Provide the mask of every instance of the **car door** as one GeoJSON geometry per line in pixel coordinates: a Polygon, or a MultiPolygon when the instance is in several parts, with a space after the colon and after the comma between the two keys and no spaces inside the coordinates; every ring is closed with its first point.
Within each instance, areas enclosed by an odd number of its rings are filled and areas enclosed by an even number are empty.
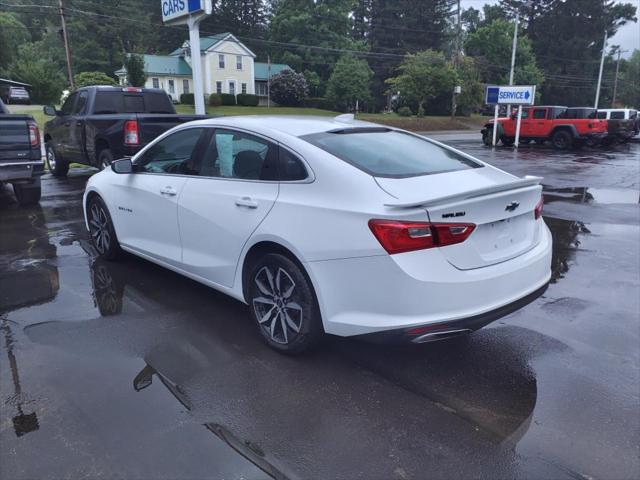
{"type": "Polygon", "coordinates": [[[182,261],[186,270],[200,277],[220,285],[229,287],[233,285],[236,268],[243,246],[273,206],[280,190],[276,175],[277,145],[269,140],[243,131],[219,128],[214,130],[207,146],[203,151],[198,177],[189,177],[179,199],[178,213],[183,250],[182,261]]]}
{"type": "Polygon", "coordinates": [[[69,143],[69,134],[70,120],[77,97],[77,91],[69,95],[56,115],[48,125],[48,132],[51,136],[54,148],[59,155],[66,156],[69,143]]]}
{"type": "Polygon", "coordinates": [[[532,132],[531,136],[538,137],[546,137],[550,134],[551,126],[551,122],[547,120],[547,109],[543,108],[535,108],[530,110],[530,119],[532,132]]]}
{"type": "Polygon", "coordinates": [[[533,136],[534,131],[531,119],[531,109],[527,108],[523,108],[521,117],[520,136],[523,137],[529,137],[533,136]]]}
{"type": "Polygon", "coordinates": [[[178,225],[177,208],[178,200],[189,175],[194,174],[199,152],[198,146],[205,129],[192,127],[179,130],[165,137],[153,144],[134,159],[134,172],[126,175],[114,175],[114,193],[110,196],[113,200],[110,209],[116,216],[116,233],[121,244],[142,254],[175,266],[180,266],[182,250],[178,225]]]}
{"type": "Polygon", "coordinates": [[[84,90],[77,93],[77,99],[68,120],[68,138],[65,150],[66,154],[66,159],[71,162],[77,162],[84,163],[85,159],[84,152],[84,123],[85,113],[88,97],[88,92],[84,90]]]}

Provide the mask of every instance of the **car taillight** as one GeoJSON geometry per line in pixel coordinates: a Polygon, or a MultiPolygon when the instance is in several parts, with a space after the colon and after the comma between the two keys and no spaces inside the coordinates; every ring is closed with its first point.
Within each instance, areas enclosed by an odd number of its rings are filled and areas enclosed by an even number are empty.
{"type": "Polygon", "coordinates": [[[124,145],[139,145],[139,137],[138,122],[135,120],[130,120],[125,122],[124,127],[124,145]]]}
{"type": "Polygon", "coordinates": [[[534,209],[534,215],[535,219],[539,219],[542,215],[543,210],[544,198],[542,195],[539,201],[536,205],[534,209]]]}
{"type": "Polygon", "coordinates": [[[126,87],[121,90],[124,92],[138,92],[136,93],[142,92],[142,90],[141,88],[133,87],[126,87]]]}
{"type": "Polygon", "coordinates": [[[369,227],[374,235],[383,247],[389,254],[393,254],[444,246],[460,243],[466,240],[475,228],[475,224],[461,223],[435,223],[403,221],[372,219],[369,223],[369,227]]]}
{"type": "Polygon", "coordinates": [[[28,123],[30,146],[35,147],[39,146],[40,142],[40,138],[39,131],[37,124],[30,122],[31,123],[28,123]]]}

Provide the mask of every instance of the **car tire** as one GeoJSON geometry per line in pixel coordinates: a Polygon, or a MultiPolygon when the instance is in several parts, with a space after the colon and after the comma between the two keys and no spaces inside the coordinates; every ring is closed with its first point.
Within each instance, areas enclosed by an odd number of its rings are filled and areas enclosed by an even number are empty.
{"type": "Polygon", "coordinates": [[[503,145],[507,146],[511,146],[514,144],[515,140],[514,138],[510,137],[504,137],[504,135],[501,139],[503,145]]]}
{"type": "Polygon", "coordinates": [[[491,146],[492,144],[492,140],[493,130],[488,128],[483,132],[482,138],[483,144],[486,146],[491,146]]]}
{"type": "Polygon", "coordinates": [[[551,140],[552,144],[555,149],[561,150],[565,150],[569,149],[572,145],[573,141],[572,135],[566,130],[558,130],[553,133],[551,140]]]}
{"type": "Polygon", "coordinates": [[[45,154],[46,158],[47,166],[52,175],[58,177],[62,177],[67,175],[69,169],[69,165],[56,151],[51,142],[47,142],[45,146],[45,154]]]}
{"type": "Polygon", "coordinates": [[[87,219],[92,242],[98,254],[99,258],[107,260],[114,260],[121,256],[122,253],[110,214],[106,205],[102,199],[98,196],[92,196],[87,203],[87,219]]]}
{"type": "Polygon", "coordinates": [[[113,155],[110,149],[106,148],[99,152],[98,159],[98,169],[103,170],[110,167],[110,166],[113,161],[113,155]]]}
{"type": "Polygon", "coordinates": [[[520,140],[520,143],[524,145],[527,145],[531,143],[531,139],[527,138],[520,140]]]}
{"type": "Polygon", "coordinates": [[[13,184],[13,188],[18,204],[22,206],[25,206],[37,204],[40,200],[41,196],[41,181],[39,177],[30,184],[18,184],[20,183],[13,184]]]}
{"type": "Polygon", "coordinates": [[[299,354],[317,345],[324,334],[317,299],[310,281],[301,266],[286,256],[276,253],[269,253],[259,258],[251,267],[247,285],[248,301],[250,313],[267,345],[281,353],[290,354],[299,354]]]}

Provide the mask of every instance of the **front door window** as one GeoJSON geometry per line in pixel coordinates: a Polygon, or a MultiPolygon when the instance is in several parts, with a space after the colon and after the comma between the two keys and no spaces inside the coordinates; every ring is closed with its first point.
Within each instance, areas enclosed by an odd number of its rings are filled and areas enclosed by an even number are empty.
{"type": "Polygon", "coordinates": [[[236,94],[236,90],[235,86],[236,86],[234,81],[230,81],[229,84],[229,94],[234,95],[236,94]]]}

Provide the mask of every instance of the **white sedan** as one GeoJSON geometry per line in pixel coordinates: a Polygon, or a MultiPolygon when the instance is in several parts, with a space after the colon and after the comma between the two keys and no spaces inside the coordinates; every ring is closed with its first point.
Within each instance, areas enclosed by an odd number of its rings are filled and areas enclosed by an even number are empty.
{"type": "Polygon", "coordinates": [[[354,120],[349,115],[334,118],[245,116],[202,120],[181,125],[160,136],[131,159],[120,159],[88,181],[84,197],[85,220],[98,253],[106,259],[115,259],[122,249],[210,286],[248,304],[252,316],[267,344],[280,351],[297,354],[318,341],[324,332],[341,336],[372,335],[400,338],[419,343],[471,332],[541,296],[550,279],[551,235],[543,220],[540,177],[518,178],[445,145],[405,131],[354,120]]]}

